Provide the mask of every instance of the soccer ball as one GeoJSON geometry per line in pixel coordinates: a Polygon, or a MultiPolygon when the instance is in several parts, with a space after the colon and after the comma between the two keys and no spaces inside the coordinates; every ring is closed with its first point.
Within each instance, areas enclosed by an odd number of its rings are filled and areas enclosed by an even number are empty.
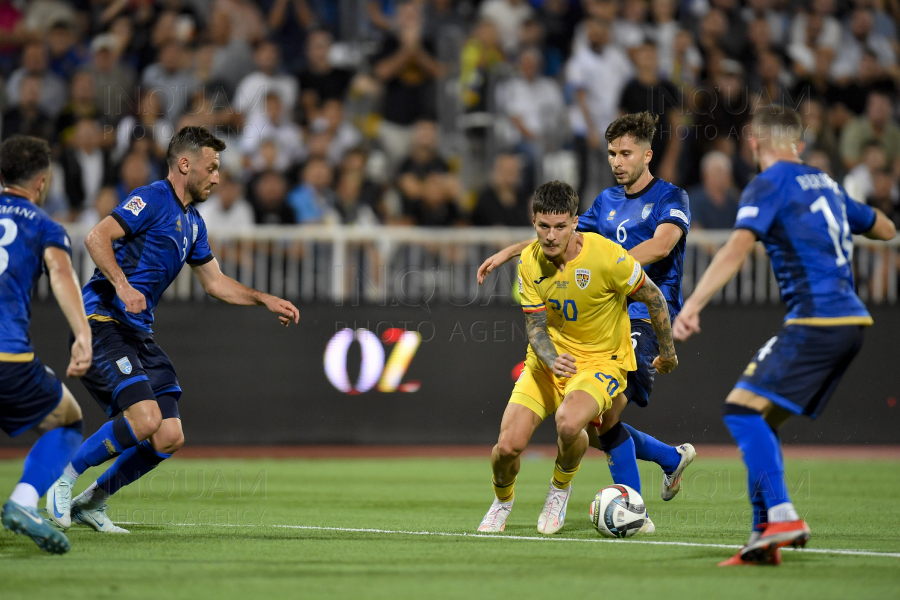
{"type": "Polygon", "coordinates": [[[601,490],[595,497],[590,506],[590,515],[593,525],[602,536],[613,538],[624,538],[634,536],[645,523],[646,510],[643,499],[634,489],[624,485],[611,485],[601,490]]]}

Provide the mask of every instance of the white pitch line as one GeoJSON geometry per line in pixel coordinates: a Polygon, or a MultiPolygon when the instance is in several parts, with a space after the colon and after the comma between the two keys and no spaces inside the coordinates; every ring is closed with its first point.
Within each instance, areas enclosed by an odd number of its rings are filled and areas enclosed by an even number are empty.
{"type": "MultiPolygon", "coordinates": [[[[167,525],[184,526],[255,527],[268,527],[288,529],[358,533],[372,533],[394,535],[408,535],[467,538],[471,539],[566,542],[635,544],[687,547],[737,549],[742,545],[697,543],[672,541],[634,540],[621,540],[601,538],[568,538],[564,537],[496,535],[450,532],[392,530],[368,528],[353,528],[295,525],[259,525],[162,523],[167,525]]],[[[809,553],[894,558],[900,558],[900,552],[885,552],[845,549],[796,548],[787,547],[781,550],[809,553]]],[[[139,522],[118,522],[118,524],[133,525],[144,525],[139,522]]]]}

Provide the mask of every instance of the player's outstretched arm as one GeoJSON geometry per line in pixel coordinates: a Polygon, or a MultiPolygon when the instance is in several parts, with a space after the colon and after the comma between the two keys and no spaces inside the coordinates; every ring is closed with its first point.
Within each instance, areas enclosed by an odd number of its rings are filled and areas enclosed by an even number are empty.
{"type": "Polygon", "coordinates": [[[699,314],[713,296],[733,278],[741,268],[756,241],[756,235],[747,229],[736,229],[722,248],[718,251],[690,297],[685,302],[682,310],[676,318],[673,327],[675,339],[682,342],[695,333],[700,333],[699,320],[699,314]]]}
{"type": "Polygon", "coordinates": [[[667,303],[661,291],[649,278],[645,278],[644,284],[635,292],[630,297],[636,301],[641,302],[647,306],[651,322],[658,340],[660,354],[653,362],[654,367],[662,374],[670,373],[679,364],[675,351],[667,303]]]}
{"type": "Polygon", "coordinates": [[[543,310],[532,313],[526,313],[526,330],[530,345],[539,359],[547,365],[557,377],[570,377],[576,373],[575,357],[567,353],[559,355],[547,331],[547,312],[543,310]]]}
{"type": "Polygon", "coordinates": [[[478,283],[482,284],[487,276],[496,268],[504,264],[513,258],[520,255],[524,248],[531,244],[533,240],[527,240],[505,248],[487,259],[479,268],[477,274],[478,283]]]}
{"type": "Polygon", "coordinates": [[[291,302],[259,291],[248,287],[225,275],[221,270],[217,260],[214,259],[201,265],[192,265],[192,269],[207,293],[216,298],[230,304],[247,306],[262,305],[266,306],[272,313],[276,314],[283,325],[288,326],[291,321],[299,323],[299,311],[291,302]]]}
{"type": "Polygon", "coordinates": [[[681,228],[671,223],[661,223],[656,229],[654,233],[654,237],[639,244],[627,252],[643,266],[654,263],[667,257],[678,243],[683,235],[681,228]]]}
{"type": "Polygon", "coordinates": [[[70,377],[78,377],[83,376],[91,365],[92,357],[92,346],[91,331],[86,316],[79,282],[67,252],[59,248],[49,246],[44,252],[44,261],[47,267],[51,288],[56,299],[74,335],[75,339],[71,349],[71,357],[66,374],[70,377]]]}
{"type": "Polygon", "coordinates": [[[146,299],[143,294],[131,286],[121,268],[116,261],[113,245],[114,241],[125,236],[126,232],[119,223],[112,216],[107,216],[89,232],[85,239],[85,245],[94,262],[106,278],[114,285],[117,295],[124,304],[127,312],[137,314],[146,309],[146,299]]]}
{"type": "Polygon", "coordinates": [[[891,240],[896,234],[896,228],[894,224],[881,210],[874,208],[876,215],[876,220],[872,228],[864,234],[867,238],[879,240],[891,240]]]}

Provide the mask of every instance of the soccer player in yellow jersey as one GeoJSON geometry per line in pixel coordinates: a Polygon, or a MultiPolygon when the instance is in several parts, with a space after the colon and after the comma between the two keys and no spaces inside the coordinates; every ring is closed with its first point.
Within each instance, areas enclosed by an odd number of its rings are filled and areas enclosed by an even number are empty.
{"type": "Polygon", "coordinates": [[[533,197],[533,223],[539,238],[524,250],[519,265],[519,284],[529,343],[525,367],[513,391],[502,420],[499,440],[492,453],[493,482],[496,499],[477,530],[484,532],[502,532],[513,505],[515,480],[520,467],[520,457],[540,423],[551,414],[556,413],[558,452],[553,478],[537,525],[540,533],[554,534],[563,526],[573,478],[589,443],[585,427],[599,416],[602,424],[597,432],[602,435],[618,424],[618,415],[627,402],[623,393],[627,372],[636,369],[626,297],[646,304],[659,341],[660,353],[653,364],[662,375],[671,372],[677,365],[666,302],[660,290],[645,275],[640,265],[619,245],[596,234],[576,232],[579,200],[574,188],[557,180],[538,187],[533,197]]]}

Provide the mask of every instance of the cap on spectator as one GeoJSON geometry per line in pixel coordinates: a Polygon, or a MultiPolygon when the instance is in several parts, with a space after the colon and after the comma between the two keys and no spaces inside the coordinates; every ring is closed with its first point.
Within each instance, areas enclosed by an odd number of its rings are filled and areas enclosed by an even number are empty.
{"type": "Polygon", "coordinates": [[[101,50],[108,50],[113,51],[118,48],[118,39],[114,34],[106,33],[95,36],[91,43],[91,52],[98,52],[101,50]]]}

